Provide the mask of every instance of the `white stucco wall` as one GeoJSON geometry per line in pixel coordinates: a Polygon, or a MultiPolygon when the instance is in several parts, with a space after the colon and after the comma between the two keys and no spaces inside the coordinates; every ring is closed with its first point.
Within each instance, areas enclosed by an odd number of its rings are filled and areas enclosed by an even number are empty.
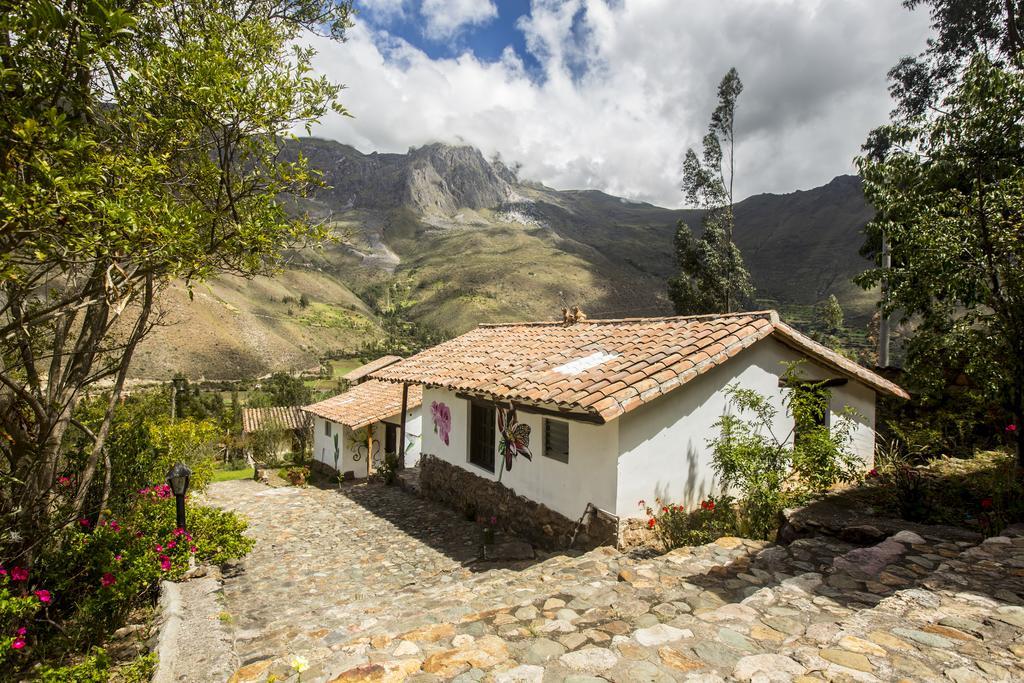
{"type": "MultiPolygon", "coordinates": [[[[779,388],[779,378],[785,371],[785,363],[805,357],[769,337],[741,353],[726,364],[695,379],[665,396],[620,417],[619,439],[621,454],[618,459],[616,504],[615,511],[620,517],[641,517],[645,514],[637,504],[641,499],[653,504],[655,498],[692,507],[710,494],[718,492],[707,441],[719,433],[714,425],[727,408],[726,388],[734,382],[770,397],[778,412],[774,432],[781,438],[791,433],[793,422],[782,405],[785,389],[779,388]]],[[[873,459],[874,441],[874,391],[852,380],[846,384],[831,388],[830,424],[835,424],[847,404],[859,413],[853,429],[851,449],[869,466],[873,459]]],[[[809,362],[801,366],[801,373],[810,380],[837,377],[837,373],[809,362]]]]}
{"type": "MultiPolygon", "coordinates": [[[[501,471],[500,476],[501,483],[527,498],[541,503],[571,519],[579,519],[589,501],[605,510],[614,511],[616,499],[616,466],[618,450],[618,421],[599,426],[569,420],[569,462],[565,463],[543,456],[543,416],[520,411],[516,414],[520,422],[531,426],[530,450],[533,456],[531,461],[521,457],[515,460],[511,471],[501,471]]],[[[428,389],[423,392],[422,451],[436,456],[487,479],[496,481],[503,466],[496,444],[496,470],[493,474],[468,462],[469,415],[468,402],[445,390],[428,389]],[[435,400],[447,403],[451,413],[451,429],[447,447],[443,442],[439,433],[435,432],[430,407],[435,400]]]]}
{"type": "MultiPolygon", "coordinates": [[[[413,467],[417,465],[421,454],[422,434],[422,409],[418,407],[407,412],[407,422],[406,426],[407,434],[405,440],[406,444],[405,467],[413,467]]],[[[385,421],[401,428],[401,417],[397,414],[386,419],[385,421]]],[[[399,429],[399,440],[401,441],[401,430],[399,429]]],[[[397,447],[402,447],[400,442],[397,447]]]]}
{"type": "MultiPolygon", "coordinates": [[[[365,478],[367,474],[367,466],[365,454],[366,448],[362,449],[359,461],[355,460],[356,449],[352,442],[352,430],[346,426],[331,422],[332,430],[331,437],[324,434],[324,419],[316,416],[314,424],[313,458],[334,468],[334,447],[333,436],[336,432],[340,434],[339,445],[341,452],[338,467],[339,472],[353,471],[356,478],[365,478]]],[[[410,467],[415,466],[419,458],[421,423],[418,409],[411,411],[407,420],[407,428],[414,445],[406,454],[406,466],[410,467]]],[[[384,444],[385,428],[383,423],[375,423],[371,428],[375,444],[374,450],[380,458],[384,444]]],[[[400,426],[400,420],[397,415],[387,420],[400,426]]]]}

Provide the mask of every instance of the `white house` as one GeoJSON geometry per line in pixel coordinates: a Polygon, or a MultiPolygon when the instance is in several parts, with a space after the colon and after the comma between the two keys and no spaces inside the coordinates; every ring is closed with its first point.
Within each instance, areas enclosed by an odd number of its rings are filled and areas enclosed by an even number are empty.
{"type": "Polygon", "coordinates": [[[824,419],[834,422],[847,406],[855,411],[852,448],[868,468],[873,463],[876,396],[880,393],[907,398],[904,389],[795,331],[770,311],[724,315],[486,325],[373,373],[377,379],[423,387],[424,416],[420,481],[424,491],[450,503],[501,517],[503,526],[553,546],[574,535],[577,521],[596,508],[606,514],[591,517],[615,520],[615,534],[623,534],[623,522],[645,516],[637,501],[656,499],[692,506],[717,491],[708,440],[718,434],[714,424],[728,410],[726,390],[732,383],[759,391],[779,408],[775,434],[790,434],[794,424],[781,405],[788,388],[779,382],[790,362],[803,360],[800,370],[807,379],[828,380],[829,404],[824,419]]]}
{"type": "MultiPolygon", "coordinates": [[[[363,478],[376,471],[386,453],[401,454],[404,440],[405,466],[414,467],[420,457],[421,433],[420,409],[422,390],[420,386],[404,386],[366,378],[364,373],[355,380],[360,382],[344,393],[303,408],[313,419],[313,457],[315,461],[339,473],[351,472],[354,478],[363,478]],[[405,435],[402,434],[402,420],[403,402],[405,406],[405,435]]],[[[379,360],[367,365],[376,368],[382,367],[379,360]]],[[[386,357],[393,363],[400,358],[386,357]]],[[[352,372],[358,374],[365,366],[352,372]]]]}

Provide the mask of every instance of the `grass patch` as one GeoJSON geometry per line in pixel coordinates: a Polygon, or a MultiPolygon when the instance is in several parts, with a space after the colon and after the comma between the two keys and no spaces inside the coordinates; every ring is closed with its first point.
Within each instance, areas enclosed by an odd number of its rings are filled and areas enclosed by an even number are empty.
{"type": "Polygon", "coordinates": [[[254,471],[252,467],[246,467],[246,468],[234,470],[230,469],[218,469],[214,470],[211,480],[213,482],[238,480],[247,479],[252,479],[254,475],[254,471]]]}

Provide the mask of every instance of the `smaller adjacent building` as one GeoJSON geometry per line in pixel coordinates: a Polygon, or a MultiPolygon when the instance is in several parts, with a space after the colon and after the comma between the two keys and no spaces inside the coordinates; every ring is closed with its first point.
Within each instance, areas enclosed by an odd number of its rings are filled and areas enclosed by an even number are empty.
{"type": "Polygon", "coordinates": [[[301,453],[309,442],[309,431],[311,418],[298,406],[274,406],[276,407],[246,408],[242,409],[242,430],[246,445],[246,456],[248,460],[253,461],[253,450],[257,448],[256,439],[260,440],[258,448],[264,451],[263,456],[272,459],[281,458],[292,452],[301,453]]]}
{"type": "Polygon", "coordinates": [[[729,411],[729,386],[757,390],[778,410],[773,432],[793,438],[794,423],[784,408],[786,393],[795,389],[785,378],[787,366],[800,360],[804,377],[829,387],[821,417],[830,428],[853,410],[852,449],[868,469],[874,458],[876,396],[908,397],[903,389],[873,372],[819,344],[780,321],[774,310],[724,315],[590,321],[577,315],[560,322],[483,325],[461,336],[373,372],[373,377],[415,390],[422,387],[428,422],[423,433],[420,484],[422,492],[464,510],[499,518],[503,526],[542,545],[556,548],[577,537],[581,526],[576,520],[599,523],[587,533],[592,543],[620,542],[642,530],[645,515],[637,501],[660,499],[692,507],[708,495],[718,493],[709,441],[718,434],[717,421],[729,411]]]}
{"type": "Polygon", "coordinates": [[[350,473],[352,478],[364,478],[375,472],[383,461],[385,454],[401,454],[404,441],[405,451],[404,466],[411,467],[417,464],[420,454],[422,388],[417,386],[409,387],[367,378],[371,372],[402,359],[389,355],[352,371],[343,378],[356,384],[346,392],[303,408],[313,421],[313,460],[321,466],[339,473],[350,473]],[[405,406],[405,435],[401,434],[403,402],[405,406]]]}

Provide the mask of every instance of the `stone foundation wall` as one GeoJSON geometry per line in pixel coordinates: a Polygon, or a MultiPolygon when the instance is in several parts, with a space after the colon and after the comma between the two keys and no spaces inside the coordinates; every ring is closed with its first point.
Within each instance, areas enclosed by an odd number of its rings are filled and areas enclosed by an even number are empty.
{"type": "Polygon", "coordinates": [[[618,546],[620,550],[628,550],[640,547],[659,548],[660,543],[655,532],[647,527],[647,520],[638,518],[619,519],[618,526],[618,546]]]}
{"type": "MultiPolygon", "coordinates": [[[[476,514],[485,518],[494,516],[503,530],[527,540],[536,546],[550,550],[564,549],[568,546],[576,526],[576,520],[571,520],[542,504],[523,497],[504,485],[481,477],[429,454],[422,454],[420,461],[419,482],[421,493],[424,497],[442,502],[461,513],[473,508],[476,514]]],[[[574,548],[587,549],[603,545],[614,545],[617,539],[618,523],[593,514],[586,527],[581,526],[573,544],[574,548]]]]}

